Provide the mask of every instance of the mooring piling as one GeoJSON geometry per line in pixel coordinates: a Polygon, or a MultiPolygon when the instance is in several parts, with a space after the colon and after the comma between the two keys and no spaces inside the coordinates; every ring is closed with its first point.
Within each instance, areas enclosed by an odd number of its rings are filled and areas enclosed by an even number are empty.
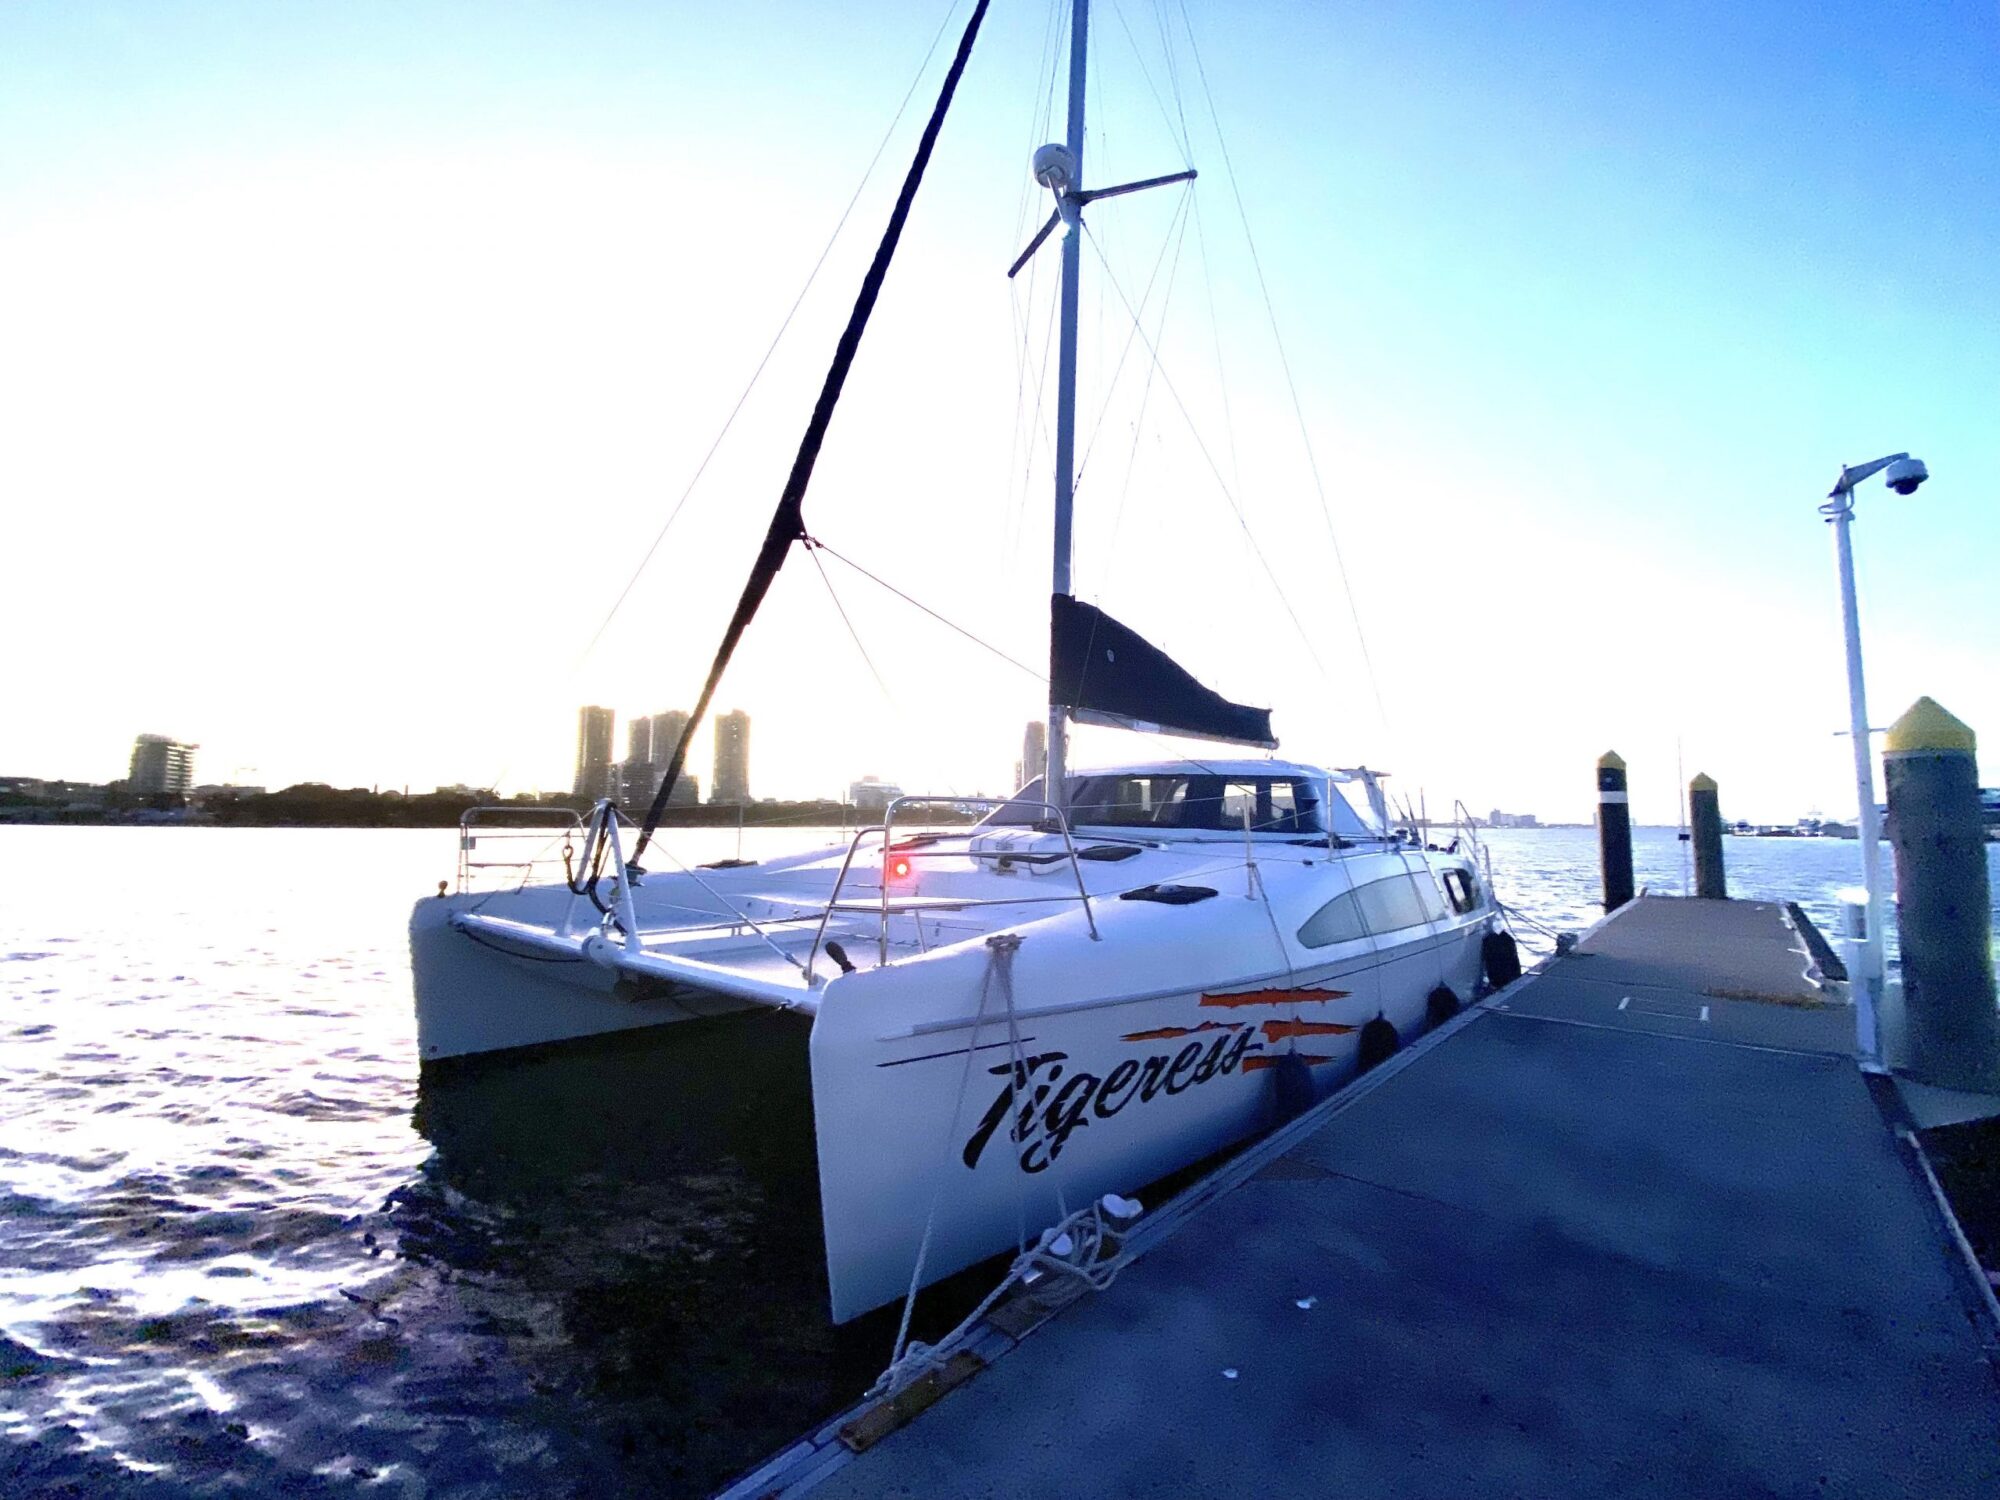
{"type": "Polygon", "coordinates": [[[1887,732],[1884,756],[1902,964],[1902,1047],[1894,1061],[1916,1081],[1957,1089],[2000,1093],[2000,1028],[1991,945],[1991,910],[1974,732],[1929,697],[1921,697],[1887,732]]]}
{"type": "Polygon", "coordinates": [[[1718,784],[1706,774],[1699,773],[1689,782],[1689,803],[1693,845],[1696,897],[1704,899],[1727,899],[1718,784]]]}
{"type": "Polygon", "coordinates": [[[1631,829],[1626,762],[1614,751],[1608,751],[1597,761],[1598,819],[1604,909],[1609,912],[1633,900],[1634,886],[1631,829]]]}

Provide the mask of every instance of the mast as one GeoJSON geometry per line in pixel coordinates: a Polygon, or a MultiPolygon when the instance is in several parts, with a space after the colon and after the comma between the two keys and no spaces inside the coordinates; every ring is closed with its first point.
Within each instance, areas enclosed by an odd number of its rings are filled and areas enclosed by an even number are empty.
{"type": "MultiPolygon", "coordinates": [[[[1050,692],[1046,740],[1045,801],[1066,812],[1066,724],[1072,716],[1068,705],[1087,706],[1081,693],[1081,672],[1066,678],[1064,657],[1069,654],[1061,632],[1063,619],[1094,607],[1079,605],[1073,597],[1071,576],[1078,316],[1084,207],[1094,201],[1195,179],[1194,168],[1098,189],[1082,187],[1081,156],[1084,142],[1089,0],[1072,0],[1066,143],[1042,145],[1033,155],[1033,177],[1054,196],[1054,209],[1008,270],[1015,277],[1059,225],[1063,228],[1054,496],[1050,692]]],[[[1260,744],[1268,735],[1268,721],[1255,738],[1260,744]]],[[[1196,696],[1205,691],[1188,679],[1196,696]]],[[[1154,651],[1132,636],[1132,641],[1147,651],[1154,651]]],[[[1160,655],[1171,672],[1180,671],[1160,655]]]]}
{"type": "MultiPolygon", "coordinates": [[[[1071,595],[1072,532],[1077,349],[1082,236],[1080,219],[1069,223],[1063,242],[1060,309],[1057,430],[1054,484],[1053,595],[1071,595]]],[[[1073,0],[1069,63],[1069,87],[1066,143],[1070,157],[1071,186],[1080,186],[1084,136],[1089,0],[1073,0]]],[[[1066,814],[1066,711],[1063,705],[1051,701],[1047,718],[1045,799],[1066,814]]]]}

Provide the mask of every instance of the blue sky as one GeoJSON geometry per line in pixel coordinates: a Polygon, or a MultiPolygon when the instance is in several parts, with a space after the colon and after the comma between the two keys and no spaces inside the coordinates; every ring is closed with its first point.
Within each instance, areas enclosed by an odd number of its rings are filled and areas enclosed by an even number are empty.
{"type": "MultiPolygon", "coordinates": [[[[1201,183],[1093,211],[1114,283],[1136,299],[1156,263],[1175,266],[1157,342],[1188,422],[1128,351],[1123,303],[1087,251],[1083,406],[1093,455],[1079,494],[1078,584],[1231,694],[1273,704],[1288,753],[1389,764],[1431,797],[1584,816],[1595,754],[1614,744],[1632,761],[1641,817],[1671,818],[1676,743],[1750,817],[1846,811],[1843,692],[1829,542],[1812,509],[1841,464],[1908,447],[1936,476],[1913,501],[1866,490],[1857,540],[1875,722],[1928,692],[1991,733],[2000,725],[1992,504],[2000,462],[2000,23],[1989,5],[1188,4],[1224,135],[1211,128],[1175,0],[1098,6],[1089,178],[1180,167],[1176,77],[1201,183]],[[1227,142],[1381,686],[1369,689],[1222,157],[1227,142]],[[1198,454],[1216,454],[1291,606],[1280,607],[1198,454]]],[[[638,711],[690,700],[941,69],[935,58],[811,296],[656,562],[595,652],[577,655],[727,416],[945,18],[946,6],[13,4],[0,15],[0,255],[1,490],[15,503],[0,630],[39,647],[0,724],[0,771],[110,777],[142,729],[202,741],[205,777],[562,785],[580,700],[638,711]]],[[[1030,420],[1052,256],[1031,291],[998,275],[1042,210],[1027,182],[1049,9],[997,3],[816,479],[808,515],[830,542],[1027,660],[1042,653],[1049,457],[1030,420]]],[[[808,563],[796,558],[724,692],[758,719],[756,791],[805,795],[873,770],[908,784],[999,787],[1036,687],[827,565],[889,691],[876,688],[808,563]]]]}

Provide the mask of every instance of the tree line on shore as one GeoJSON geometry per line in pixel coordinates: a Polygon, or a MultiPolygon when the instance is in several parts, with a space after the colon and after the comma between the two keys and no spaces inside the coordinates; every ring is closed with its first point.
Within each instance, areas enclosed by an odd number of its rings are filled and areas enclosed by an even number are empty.
{"type": "MultiPolygon", "coordinates": [[[[269,792],[225,788],[193,799],[173,794],[134,794],[120,782],[97,788],[55,783],[56,790],[0,791],[0,821],[81,824],[122,823],[181,823],[217,826],[390,827],[452,827],[472,807],[497,809],[481,819],[492,826],[506,826],[510,811],[518,811],[521,824],[546,824],[550,810],[588,813],[592,800],[565,794],[519,794],[503,797],[492,789],[446,788],[419,794],[308,782],[269,792]]],[[[829,799],[669,805],[660,822],[669,827],[796,825],[839,826],[876,817],[829,799]]],[[[626,808],[627,816],[643,818],[644,808],[626,808]]]]}

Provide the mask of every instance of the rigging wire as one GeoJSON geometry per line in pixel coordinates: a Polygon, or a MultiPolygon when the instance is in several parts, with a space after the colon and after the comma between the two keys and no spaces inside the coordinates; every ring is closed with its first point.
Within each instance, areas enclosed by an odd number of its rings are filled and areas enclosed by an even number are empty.
{"type": "MultiPolygon", "coordinates": [[[[1035,469],[1035,455],[1041,447],[1053,447],[1046,424],[1048,367],[1055,341],[1059,298],[1050,298],[1039,365],[1035,367],[1034,404],[1030,413],[1028,451],[1024,458],[1016,447],[1010,455],[1010,467],[1018,461],[1021,467],[1021,484],[1012,517],[1013,525],[1008,541],[1010,565],[1017,549],[1020,536],[1019,522],[1025,510],[1027,494],[1035,469]]],[[[1023,340],[1017,385],[1017,408],[1021,399],[1027,366],[1027,341],[1031,326],[1024,311],[1022,323],[1023,340]]],[[[1031,265],[1031,283],[1035,272],[1031,265]]]]}
{"type": "Polygon", "coordinates": [[[805,547],[824,583],[834,607],[868,670],[888,703],[900,712],[894,695],[878,670],[817,555],[818,547],[809,541],[805,547]]]}
{"type": "MultiPolygon", "coordinates": [[[[1021,494],[1014,493],[1013,476],[1020,453],[1024,426],[1027,422],[1025,400],[1030,362],[1030,342],[1035,291],[1040,266],[1038,258],[1030,262],[1026,287],[1010,279],[1009,308],[1012,325],[1018,335],[1014,351],[1016,370],[1016,391],[1008,461],[1009,497],[1013,502],[1007,526],[1006,551],[1010,559],[1014,552],[1020,515],[1025,503],[1026,476],[1024,472],[1021,494]]],[[[1047,80],[1030,102],[1025,153],[1031,155],[1042,135],[1043,123],[1054,92],[1054,54],[1059,0],[1049,0],[1036,77],[1047,80]]],[[[1020,187],[1011,242],[1019,242],[1027,232],[1030,210],[1037,187],[1032,174],[1024,174],[1020,187]]],[[[1031,455],[1034,447],[1032,435],[1028,440],[1031,455]]],[[[1039,425],[1039,405],[1034,420],[1039,425]]]]}
{"type": "MultiPolygon", "coordinates": [[[[1020,334],[1015,357],[1017,386],[1007,471],[1011,504],[1004,534],[1004,567],[1011,571],[1017,558],[1037,450],[1048,439],[1044,415],[1047,366],[1054,337],[1056,302],[1050,303],[1040,363],[1035,370],[1035,403],[1031,411],[1024,406],[1029,375],[1033,314],[1041,257],[1030,261],[1026,286],[1010,278],[1010,313],[1020,334]],[[1025,458],[1022,452],[1024,428],[1027,433],[1025,458]],[[1013,476],[1020,474],[1018,490],[1013,476]]],[[[1063,0],[1049,0],[1037,76],[1044,80],[1030,107],[1025,155],[1030,155],[1047,136],[1057,85],[1058,48],[1063,0]]],[[[1031,173],[1023,175],[1011,243],[1019,243],[1026,234],[1032,205],[1038,199],[1039,187],[1031,173]]]]}
{"type": "Polygon", "coordinates": [[[817,538],[809,538],[809,550],[825,552],[874,583],[995,656],[1043,683],[1048,680],[1045,674],[1029,666],[888,582],[817,538]]]}
{"type": "Polygon", "coordinates": [[[1203,283],[1209,314],[1216,369],[1218,391],[1233,480],[1240,487],[1242,482],[1239,452],[1234,426],[1220,331],[1220,322],[1216,307],[1211,257],[1206,244],[1204,223],[1201,212],[1200,201],[1197,196],[1193,213],[1198,252],[1201,260],[1203,283]]]}
{"type": "MultiPolygon", "coordinates": [[[[1251,529],[1241,505],[1218,466],[1171,377],[1164,369],[1157,349],[1141,330],[1139,337],[1144,340],[1158,375],[1187,424],[1189,432],[1240,527],[1254,556],[1261,566],[1276,596],[1296,629],[1305,648],[1323,679],[1331,680],[1326,668],[1269,560],[1251,529]]],[[[1136,324],[1130,300],[1112,269],[1096,236],[1085,221],[1084,229],[1105,275],[1136,324]]]]}
{"type": "Polygon", "coordinates": [[[1132,49],[1134,59],[1150,93],[1180,151],[1183,167],[1192,167],[1193,163],[1189,143],[1186,137],[1184,115],[1181,130],[1176,130],[1174,116],[1168,111],[1121,5],[1114,0],[1113,8],[1125,36],[1132,49]]]}
{"type": "MultiPolygon", "coordinates": [[[[1076,464],[1073,489],[1079,488],[1115,396],[1119,380],[1138,332],[1136,317],[1133,328],[1126,336],[1083,451],[1076,464]]],[[[1170,248],[1174,250],[1174,265],[1178,264],[1180,238],[1185,232],[1185,222],[1192,191],[1191,183],[1184,190],[1174,216],[1162,241],[1140,301],[1137,317],[1144,317],[1170,248]]],[[[1163,330],[1174,279],[1170,274],[1161,311],[1161,326],[1163,330]]]]}
{"type": "Polygon", "coordinates": [[[642,857],[682,770],[694,730],[707,711],[728,664],[794,544],[809,535],[803,519],[803,503],[828,430],[902,236],[909,215],[991,1],[977,0],[960,40],[845,325],[749,577],[720,642],[700,692],[665,769],[634,850],[633,863],[642,857]]]}
{"type": "Polygon", "coordinates": [[[1178,123],[1184,158],[1189,166],[1193,166],[1191,136],[1187,119],[1170,27],[1163,0],[1153,0],[1153,11],[1164,60],[1164,69],[1168,77],[1178,123]]]}
{"type": "MultiPolygon", "coordinates": [[[[1108,560],[1104,582],[1108,587],[1120,556],[1117,543],[1129,497],[1154,379],[1158,366],[1156,362],[1149,362],[1137,412],[1133,421],[1132,439],[1119,496],[1106,549],[1108,560]]],[[[1181,219],[1160,312],[1160,324],[1155,336],[1156,341],[1164,332],[1187,226],[1187,216],[1181,219]]],[[[1192,185],[1185,201],[1192,202],[1192,185]]]]}
{"type": "Polygon", "coordinates": [[[890,122],[804,282],[716,436],[614,602],[577,657],[577,666],[590,655],[633,591],[721,447],[765,371],[826,262],[881,159],[931,63],[962,0],[952,1],[890,122]]]}
{"type": "Polygon", "coordinates": [[[1331,516],[1331,508],[1261,262],[1202,58],[1187,12],[1186,0],[1176,0],[1232,193],[1288,390],[1354,629],[1370,688],[1385,729],[1390,723],[1348,571],[1331,516]]]}

